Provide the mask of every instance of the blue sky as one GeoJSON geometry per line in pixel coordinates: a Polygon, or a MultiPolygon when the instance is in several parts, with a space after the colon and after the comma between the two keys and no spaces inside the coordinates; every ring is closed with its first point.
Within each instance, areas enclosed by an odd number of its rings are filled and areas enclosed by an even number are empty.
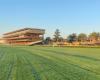
{"type": "Polygon", "coordinates": [[[46,29],[46,36],[52,36],[56,28],[59,28],[62,33],[63,37],[67,36],[69,34],[75,32],[73,33],[78,33],[83,32],[88,34],[89,33],[93,31],[95,31],[100,32],[100,0],[0,0],[0,34],[2,34],[6,32],[18,29],[27,27],[40,28],[46,29]]]}

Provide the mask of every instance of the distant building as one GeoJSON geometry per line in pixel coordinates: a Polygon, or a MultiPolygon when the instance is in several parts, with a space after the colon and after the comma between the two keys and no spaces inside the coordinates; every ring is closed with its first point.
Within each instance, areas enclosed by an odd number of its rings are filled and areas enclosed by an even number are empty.
{"type": "Polygon", "coordinates": [[[3,34],[3,39],[5,43],[6,44],[19,45],[30,45],[40,43],[42,43],[44,38],[45,30],[43,29],[27,28],[22,29],[18,30],[3,34]]]}

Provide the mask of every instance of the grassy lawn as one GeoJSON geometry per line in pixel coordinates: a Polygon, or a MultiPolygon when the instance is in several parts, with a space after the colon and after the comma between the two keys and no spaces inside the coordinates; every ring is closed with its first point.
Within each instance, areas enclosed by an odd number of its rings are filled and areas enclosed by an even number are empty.
{"type": "Polygon", "coordinates": [[[100,48],[70,48],[64,47],[66,48],[52,47],[47,47],[29,46],[19,46],[15,47],[5,46],[0,46],[0,80],[100,80],[100,48]]]}

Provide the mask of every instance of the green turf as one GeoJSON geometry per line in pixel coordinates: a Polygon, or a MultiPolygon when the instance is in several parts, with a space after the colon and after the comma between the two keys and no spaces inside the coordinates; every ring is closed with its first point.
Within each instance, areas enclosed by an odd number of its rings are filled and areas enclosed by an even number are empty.
{"type": "Polygon", "coordinates": [[[4,46],[0,46],[0,80],[100,80],[100,48],[66,48],[52,47],[48,47],[30,46],[22,46],[16,47],[4,46]]]}

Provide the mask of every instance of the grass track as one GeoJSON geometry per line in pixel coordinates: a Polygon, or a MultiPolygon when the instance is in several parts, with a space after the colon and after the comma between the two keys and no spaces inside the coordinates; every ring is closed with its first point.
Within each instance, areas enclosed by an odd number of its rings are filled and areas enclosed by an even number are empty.
{"type": "Polygon", "coordinates": [[[29,46],[18,46],[14,47],[6,46],[0,46],[0,80],[100,80],[100,49],[98,48],[70,48],[48,47],[29,46]]]}

